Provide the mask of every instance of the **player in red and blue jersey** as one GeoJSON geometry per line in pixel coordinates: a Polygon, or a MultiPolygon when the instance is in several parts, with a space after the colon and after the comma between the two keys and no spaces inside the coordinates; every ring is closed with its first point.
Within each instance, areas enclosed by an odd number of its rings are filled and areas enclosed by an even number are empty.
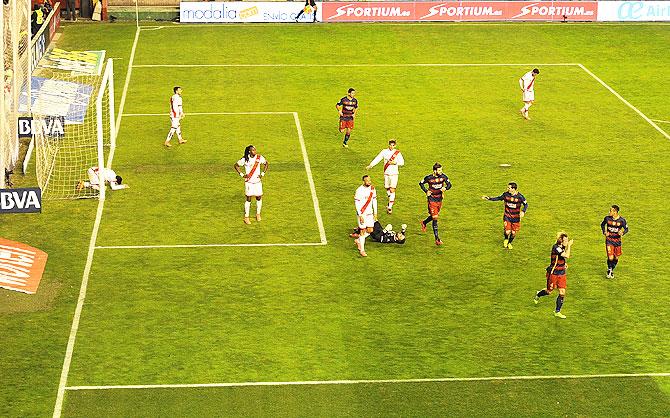
{"type": "Polygon", "coordinates": [[[504,230],[504,239],[503,244],[504,248],[512,249],[512,243],[516,235],[520,228],[520,221],[527,211],[528,205],[526,199],[522,194],[518,192],[518,185],[514,182],[510,182],[506,192],[496,197],[482,196],[482,199],[492,201],[505,201],[503,218],[504,230]]]}
{"type": "Polygon", "coordinates": [[[442,241],[439,237],[438,228],[438,220],[443,198],[443,193],[450,189],[452,185],[448,177],[443,173],[441,164],[435,163],[433,167],[433,173],[425,177],[419,184],[422,190],[426,193],[428,204],[428,211],[429,215],[426,219],[421,221],[421,228],[424,233],[426,230],[426,226],[431,220],[436,245],[442,245],[442,241]]]}
{"type": "Polygon", "coordinates": [[[354,88],[349,88],[348,91],[347,96],[342,97],[336,105],[339,115],[339,128],[340,132],[344,132],[345,134],[342,146],[348,149],[348,142],[352,131],[354,127],[354,121],[358,107],[357,99],[354,98],[356,92],[354,88]]]}
{"type": "Polygon", "coordinates": [[[601,224],[601,229],[606,238],[607,266],[608,266],[606,278],[614,278],[613,271],[617,264],[618,260],[622,253],[622,236],[626,234],[629,230],[626,219],[620,216],[619,213],[620,208],[616,205],[612,205],[609,212],[609,215],[604,218],[601,224]]]}
{"type": "Polygon", "coordinates": [[[536,292],[534,299],[535,304],[539,303],[539,298],[550,294],[556,287],[560,293],[556,300],[556,307],[554,315],[559,318],[564,319],[567,317],[561,312],[566,292],[567,284],[567,278],[566,271],[568,267],[566,261],[571,255],[571,248],[574,240],[568,238],[567,233],[559,231],[556,242],[552,247],[551,254],[551,260],[550,264],[546,269],[546,288],[536,292]]]}

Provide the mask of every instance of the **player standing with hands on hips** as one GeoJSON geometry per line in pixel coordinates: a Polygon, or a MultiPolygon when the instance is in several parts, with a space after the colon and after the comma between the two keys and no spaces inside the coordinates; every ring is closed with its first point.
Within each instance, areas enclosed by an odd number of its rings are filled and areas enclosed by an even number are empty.
{"type": "Polygon", "coordinates": [[[244,224],[251,224],[249,216],[252,197],[255,197],[257,202],[256,211],[256,220],[260,222],[261,220],[262,197],[263,193],[262,184],[262,179],[266,174],[269,165],[267,160],[261,155],[257,153],[256,148],[252,145],[245,147],[244,156],[234,164],[234,168],[239,175],[245,180],[245,193],[246,199],[244,207],[244,224]],[[240,170],[241,166],[246,170],[243,174],[240,170]]]}

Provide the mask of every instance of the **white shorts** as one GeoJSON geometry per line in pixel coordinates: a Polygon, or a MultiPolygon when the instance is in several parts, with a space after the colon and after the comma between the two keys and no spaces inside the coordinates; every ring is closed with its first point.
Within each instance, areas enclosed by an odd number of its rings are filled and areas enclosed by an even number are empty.
{"type": "Polygon", "coordinates": [[[523,101],[525,102],[534,101],[534,91],[524,91],[523,94],[523,101]]]}
{"type": "Polygon", "coordinates": [[[180,126],[180,124],[181,118],[176,117],[178,118],[171,117],[171,127],[175,129],[179,128],[180,126]]]}
{"type": "Polygon", "coordinates": [[[386,175],[385,173],[384,178],[384,186],[386,189],[391,188],[397,188],[398,180],[398,175],[386,175]]]}
{"type": "Polygon", "coordinates": [[[89,179],[90,187],[96,190],[99,190],[99,178],[98,174],[94,171],[92,167],[87,170],[87,172],[89,179]]]}
{"type": "Polygon", "coordinates": [[[248,196],[262,196],[263,194],[262,186],[262,182],[254,183],[245,182],[245,195],[248,196]]]}
{"type": "Polygon", "coordinates": [[[363,217],[363,223],[360,222],[360,217],[357,217],[358,227],[362,229],[365,228],[373,228],[375,223],[374,216],[371,212],[370,214],[364,214],[363,217]]]}

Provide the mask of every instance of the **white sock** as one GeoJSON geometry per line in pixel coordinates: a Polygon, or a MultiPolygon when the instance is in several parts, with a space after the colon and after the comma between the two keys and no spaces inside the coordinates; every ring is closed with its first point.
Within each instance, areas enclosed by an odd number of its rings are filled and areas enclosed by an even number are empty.
{"type": "Polygon", "coordinates": [[[180,127],[176,129],[176,131],[179,141],[181,141],[182,140],[181,129],[180,127]]]}
{"type": "Polygon", "coordinates": [[[527,103],[525,104],[523,109],[527,112],[529,108],[531,105],[531,103],[527,103]]]}
{"type": "Polygon", "coordinates": [[[249,217],[249,215],[251,203],[250,201],[245,201],[244,207],[245,209],[245,217],[249,217]]]}
{"type": "Polygon", "coordinates": [[[256,212],[258,216],[261,212],[262,204],[262,200],[258,200],[257,203],[256,212]]]}
{"type": "Polygon", "coordinates": [[[171,128],[167,136],[166,141],[167,142],[169,142],[172,138],[175,132],[175,129],[173,128],[171,128]]]}
{"type": "Polygon", "coordinates": [[[388,207],[391,208],[392,208],[393,204],[394,204],[395,198],[396,193],[395,192],[391,192],[389,195],[389,203],[388,207]]]}
{"type": "Polygon", "coordinates": [[[359,237],[360,247],[361,247],[361,251],[365,251],[364,247],[365,245],[365,238],[367,237],[368,233],[366,232],[362,232],[359,237]]]}

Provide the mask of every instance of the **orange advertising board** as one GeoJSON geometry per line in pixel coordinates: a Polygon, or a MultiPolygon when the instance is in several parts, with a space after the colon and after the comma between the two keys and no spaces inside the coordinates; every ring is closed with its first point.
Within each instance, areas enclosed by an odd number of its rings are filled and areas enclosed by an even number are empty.
{"type": "Polygon", "coordinates": [[[45,252],[22,243],[11,241],[0,237],[0,288],[12,290],[30,294],[36,293],[38,287],[44,271],[48,255],[45,252]]]}

